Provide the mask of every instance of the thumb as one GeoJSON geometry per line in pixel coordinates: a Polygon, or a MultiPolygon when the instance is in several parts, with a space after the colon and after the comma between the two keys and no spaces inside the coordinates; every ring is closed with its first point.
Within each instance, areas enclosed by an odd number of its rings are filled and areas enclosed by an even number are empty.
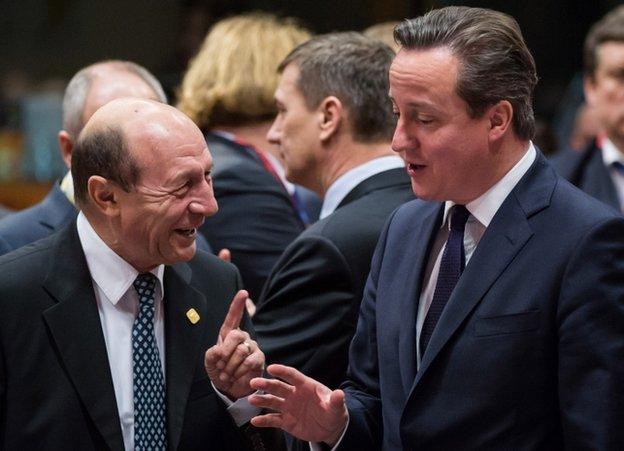
{"type": "Polygon", "coordinates": [[[345,392],[339,389],[331,392],[329,402],[329,406],[332,411],[336,413],[343,413],[346,408],[345,403],[345,392]]]}
{"type": "Polygon", "coordinates": [[[225,248],[224,248],[219,251],[218,256],[221,260],[230,263],[231,261],[231,253],[229,249],[225,248]]]}

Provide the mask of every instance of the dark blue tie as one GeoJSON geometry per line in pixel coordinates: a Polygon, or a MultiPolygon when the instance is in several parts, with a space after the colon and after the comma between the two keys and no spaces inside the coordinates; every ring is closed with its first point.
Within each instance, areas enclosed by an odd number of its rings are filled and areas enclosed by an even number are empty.
{"type": "Polygon", "coordinates": [[[624,165],[623,163],[619,161],[616,161],[612,163],[612,166],[622,175],[624,175],[624,165]]]}
{"type": "Polygon", "coordinates": [[[453,291],[465,266],[465,254],[463,242],[465,225],[470,214],[468,210],[462,205],[455,205],[451,211],[450,224],[450,230],[441,261],[435,289],[432,301],[423,324],[420,336],[420,356],[423,357],[428,344],[433,332],[445,306],[453,291]]]}
{"type": "Polygon", "coordinates": [[[152,273],[139,274],[133,284],[139,298],[139,310],[133,325],[132,335],[133,363],[134,415],[134,451],[159,450],[166,450],[165,403],[165,390],[163,373],[154,331],[154,292],[157,279],[152,273]]]}

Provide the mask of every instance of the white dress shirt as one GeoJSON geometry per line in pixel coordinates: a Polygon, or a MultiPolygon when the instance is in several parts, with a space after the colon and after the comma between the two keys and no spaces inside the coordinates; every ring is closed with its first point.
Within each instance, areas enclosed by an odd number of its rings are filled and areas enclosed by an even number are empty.
{"type": "Polygon", "coordinates": [[[618,162],[624,165],[624,153],[619,150],[611,140],[605,138],[602,144],[602,155],[604,163],[608,170],[615,186],[620,204],[620,210],[624,212],[624,174],[613,166],[613,163],[618,162]]]}
{"type": "Polygon", "coordinates": [[[404,161],[398,156],[393,155],[391,156],[379,157],[349,170],[334,181],[328,189],[324,197],[319,219],[322,219],[334,212],[342,200],[360,183],[370,177],[379,173],[392,169],[405,167],[404,161]]]}
{"type": "MultiPolygon", "coordinates": [[[[94,230],[82,212],[77,217],[77,230],[91,276],[109,362],[124,442],[126,450],[134,450],[133,362],[132,353],[132,327],[138,311],[139,298],[132,284],[139,273],[127,262],[106,245],[94,230]]],[[[154,322],[154,330],[163,372],[166,378],[165,368],[163,298],[163,282],[164,266],[160,265],[151,271],[158,280],[154,296],[155,303],[154,322]]]]}
{"type": "MultiPolygon", "coordinates": [[[[133,284],[139,272],[105,244],[97,234],[81,211],[77,219],[77,230],[91,276],[108,357],[125,449],[129,451],[134,450],[134,412],[132,338],[132,329],[138,310],[139,299],[133,284]]],[[[164,310],[163,306],[164,288],[163,281],[164,265],[160,265],[151,271],[158,280],[154,295],[154,330],[165,382],[166,384],[165,357],[164,310]]],[[[213,384],[216,393],[225,404],[229,413],[238,426],[243,425],[260,412],[260,409],[250,405],[246,397],[233,402],[215,388],[213,384]]]]}
{"type": "MultiPolygon", "coordinates": [[[[465,205],[470,214],[464,232],[464,240],[465,262],[467,266],[479,242],[494,216],[504,201],[522,177],[528,170],[536,158],[536,150],[532,142],[522,158],[494,185],[480,197],[465,205]]],[[[419,344],[420,335],[426,315],[433,299],[441,261],[443,253],[450,230],[449,212],[454,203],[446,201],[442,225],[438,232],[429,258],[419,301],[416,326],[417,334],[416,339],[419,344]]],[[[417,345],[417,368],[421,363],[420,347],[417,345]]]]}

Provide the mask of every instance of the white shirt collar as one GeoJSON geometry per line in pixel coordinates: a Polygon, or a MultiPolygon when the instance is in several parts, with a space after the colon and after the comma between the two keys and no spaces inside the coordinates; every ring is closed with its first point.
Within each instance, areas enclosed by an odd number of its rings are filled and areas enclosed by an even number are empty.
{"type": "Polygon", "coordinates": [[[615,145],[611,140],[605,138],[602,144],[602,155],[604,163],[606,167],[610,167],[613,163],[617,162],[624,163],[624,155],[615,145]]]}
{"type": "Polygon", "coordinates": [[[322,219],[334,212],[340,203],[349,193],[354,188],[360,183],[370,177],[379,173],[392,169],[405,167],[405,163],[400,157],[393,155],[374,159],[356,167],[348,171],[342,175],[331,184],[324,197],[322,206],[319,218],[322,219]]]}
{"type": "MultiPolygon", "coordinates": [[[[504,201],[519,181],[529,169],[536,158],[537,154],[536,149],[531,141],[529,147],[522,158],[495,184],[483,194],[476,199],[466,204],[466,208],[476,220],[487,228],[494,216],[504,201]]],[[[448,214],[450,209],[455,203],[451,201],[446,201],[442,227],[447,223],[448,214]]]]}
{"type": "MultiPolygon", "coordinates": [[[[91,276],[93,280],[105,294],[112,304],[116,304],[132,285],[139,272],[111,249],[98,235],[82,212],[79,212],[77,220],[77,230],[91,276]]],[[[164,292],[163,283],[164,265],[159,265],[150,272],[156,276],[159,282],[161,298],[164,292]]]]}

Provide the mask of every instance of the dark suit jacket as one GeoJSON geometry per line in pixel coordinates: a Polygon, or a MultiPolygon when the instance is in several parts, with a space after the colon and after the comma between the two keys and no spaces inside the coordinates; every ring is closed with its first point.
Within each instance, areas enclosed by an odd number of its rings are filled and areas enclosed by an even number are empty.
{"type": "MultiPolygon", "coordinates": [[[[107,354],[90,275],[74,223],[55,234],[0,258],[0,449],[123,450],[123,441],[107,354]]],[[[202,449],[235,450],[251,448],[247,435],[240,432],[213,390],[205,372],[203,361],[206,349],[216,343],[218,332],[231,300],[240,285],[238,274],[233,266],[222,262],[214,256],[200,251],[192,261],[165,268],[164,284],[167,426],[169,449],[202,449]],[[200,314],[200,321],[193,326],[186,317],[186,312],[192,307],[200,314]]],[[[256,444],[262,444],[262,438],[250,431],[256,444]]]]}
{"type": "Polygon", "coordinates": [[[283,184],[274,178],[265,168],[252,150],[214,134],[208,134],[206,139],[215,164],[212,173],[214,191],[219,207],[218,213],[207,219],[201,229],[212,247],[217,252],[223,248],[229,248],[232,254],[232,261],[238,268],[242,276],[244,285],[254,300],[258,298],[263,285],[271,269],[288,244],[303,230],[303,225],[283,184]]]}
{"type": "Polygon", "coordinates": [[[601,150],[597,145],[594,139],[582,152],[570,151],[564,151],[554,157],[552,162],[558,173],[580,189],[620,211],[620,203],[616,188],[607,167],[605,166],[601,150]]]}
{"type": "Polygon", "coordinates": [[[259,342],[269,362],[286,364],[297,368],[306,374],[335,389],[344,380],[348,358],[348,346],[354,332],[363,289],[370,267],[370,262],[378,237],[389,215],[397,206],[414,198],[406,172],[403,168],[389,170],[375,175],[358,184],[341,203],[335,212],[307,229],[288,247],[271,273],[257,307],[257,311],[253,319],[259,342]]]}
{"type": "MultiPolygon", "coordinates": [[[[4,254],[45,237],[69,224],[77,215],[77,211],[61,190],[59,183],[55,183],[52,189],[42,201],[33,206],[21,211],[12,214],[0,221],[0,255],[4,254]]],[[[197,240],[197,247],[208,252],[212,252],[205,238],[199,234],[197,240]]]]}
{"type": "Polygon", "coordinates": [[[624,218],[559,178],[541,155],[503,203],[484,234],[446,306],[429,343],[418,372],[416,366],[416,314],[431,243],[441,224],[443,204],[413,201],[396,210],[381,236],[372,261],[357,328],[350,350],[349,380],[345,385],[350,421],[341,449],[428,450],[622,450],[624,443],[624,254],[624,218]]]}

